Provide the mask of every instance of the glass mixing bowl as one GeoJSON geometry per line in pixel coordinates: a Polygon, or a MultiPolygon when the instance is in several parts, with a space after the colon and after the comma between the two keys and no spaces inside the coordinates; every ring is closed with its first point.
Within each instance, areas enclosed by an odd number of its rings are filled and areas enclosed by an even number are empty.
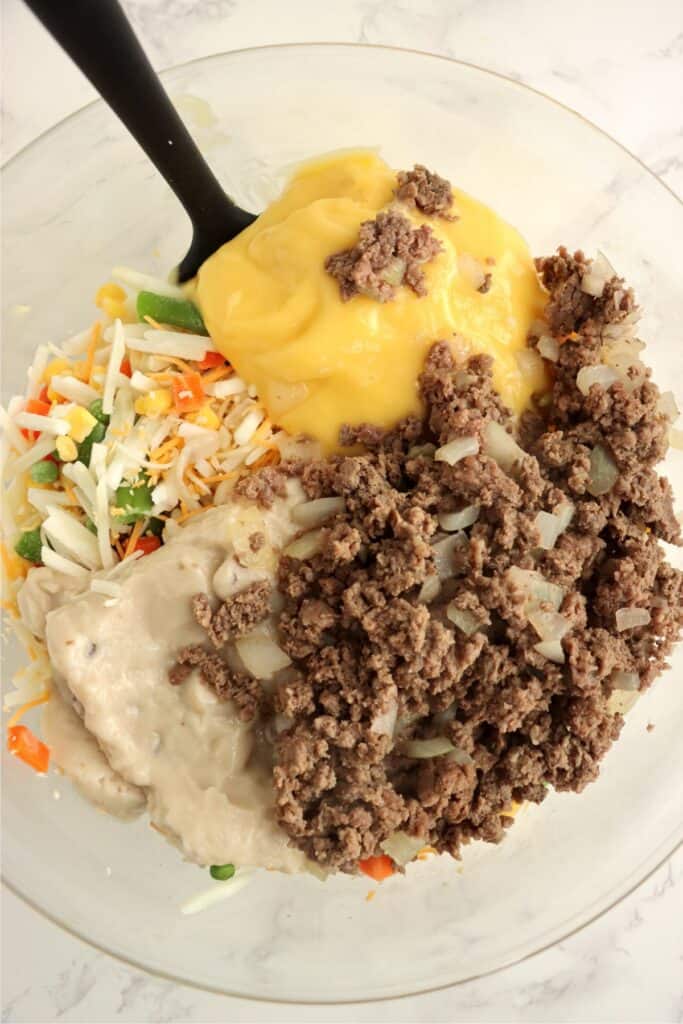
{"type": "MultiPolygon", "coordinates": [[[[54,772],[42,779],[4,753],[4,872],[8,885],[49,918],[100,948],[146,969],[207,988],[254,998],[329,1002],[389,997],[436,988],[499,969],[554,943],[613,905],[667,857],[682,839],[683,704],[674,675],[683,673],[683,652],[679,649],[672,668],[630,713],[622,738],[605,761],[600,780],[580,796],[552,794],[541,807],[527,807],[500,847],[474,846],[459,864],[444,858],[418,864],[380,886],[373,902],[366,901],[369,880],[344,877],[325,882],[260,873],[234,898],[192,918],[180,915],[179,904],[209,881],[142,822],[125,826],[94,811],[54,772]]],[[[535,254],[551,251],[558,243],[602,250],[635,287],[646,311],[643,332],[659,382],[683,395],[683,363],[678,356],[682,294],[678,249],[683,232],[683,209],[677,199],[630,154],[573,113],[525,87],[480,69],[413,52],[332,44],[271,47],[220,55],[171,70],[162,75],[219,175],[244,207],[258,210],[273,195],[289,164],[339,147],[376,146],[394,167],[424,162],[494,207],[526,235],[535,254]]],[[[38,342],[57,341],[90,323],[93,294],[117,263],[165,274],[187,250],[189,227],[173,196],[109,111],[97,102],[52,129],[9,163],[4,179],[4,395],[23,390],[26,367],[38,342]]],[[[16,646],[9,645],[6,680],[22,658],[16,646]]],[[[668,468],[681,486],[681,457],[668,468]]]]}

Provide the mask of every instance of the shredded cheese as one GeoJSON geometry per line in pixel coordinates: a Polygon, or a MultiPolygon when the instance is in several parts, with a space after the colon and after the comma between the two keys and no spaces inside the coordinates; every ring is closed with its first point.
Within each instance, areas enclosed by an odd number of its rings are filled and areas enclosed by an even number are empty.
{"type": "Polygon", "coordinates": [[[102,403],[103,412],[109,416],[113,411],[115,390],[117,385],[120,367],[125,355],[126,341],[121,320],[117,318],[114,325],[114,336],[105,376],[102,403]]]}

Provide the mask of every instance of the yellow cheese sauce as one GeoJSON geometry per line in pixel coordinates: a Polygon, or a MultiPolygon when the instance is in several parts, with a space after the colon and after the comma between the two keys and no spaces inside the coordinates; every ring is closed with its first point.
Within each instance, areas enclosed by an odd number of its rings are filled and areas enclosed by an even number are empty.
{"type": "Polygon", "coordinates": [[[215,253],[200,269],[195,295],[213,341],[245,380],[255,386],[272,419],[293,434],[304,433],[319,440],[327,452],[336,449],[340,425],[365,421],[387,427],[420,408],[417,380],[428,350],[436,340],[451,339],[458,352],[485,352],[494,357],[494,385],[516,414],[527,407],[531,394],[547,386],[543,370],[521,369],[515,354],[524,348],[531,323],[541,315],[546,300],[526,244],[517,231],[470,195],[454,190],[455,222],[425,216],[403,203],[399,209],[416,224],[428,223],[443,245],[443,251],[423,267],[428,294],[420,298],[407,287],[399,287],[394,301],[382,303],[361,294],[343,303],[338,284],[323,268],[328,256],[356,244],[360,223],[372,219],[395,198],[396,174],[372,151],[355,151],[333,154],[300,167],[281,195],[250,227],[215,253]],[[479,293],[466,266],[468,256],[480,261],[492,275],[489,292],[479,293]]]}

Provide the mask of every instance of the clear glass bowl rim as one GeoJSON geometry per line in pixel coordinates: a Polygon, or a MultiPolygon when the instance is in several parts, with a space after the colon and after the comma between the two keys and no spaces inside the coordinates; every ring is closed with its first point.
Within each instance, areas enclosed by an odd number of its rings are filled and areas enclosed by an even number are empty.
{"type": "MultiPolygon", "coordinates": [[[[369,50],[409,54],[446,62],[500,80],[508,85],[535,95],[575,118],[616,147],[679,204],[683,207],[683,199],[633,152],[607,132],[573,108],[530,85],[478,64],[415,48],[379,44],[340,42],[331,40],[270,44],[246,47],[203,56],[158,70],[161,78],[180,69],[217,62],[229,57],[254,52],[332,48],[347,50],[369,50]]],[[[0,879],[3,886],[44,919],[88,946],[127,966],[172,983],[217,995],[237,998],[256,1003],[307,1005],[358,1005],[358,1001],[338,999],[333,1003],[316,1000],[291,1000],[232,993],[220,988],[198,983],[149,966],[133,958],[128,958],[85,936],[57,916],[50,913],[8,881],[2,872],[0,879]]],[[[362,1003],[376,1003],[410,998],[461,986],[484,977],[491,976],[527,961],[586,929],[620,904],[652,877],[683,845],[683,841],[675,839],[672,846],[650,870],[612,902],[591,917],[552,942],[542,946],[511,963],[444,985],[433,986],[398,996],[378,996],[365,999],[362,1003]]],[[[104,104],[103,100],[95,99],[80,107],[33,138],[0,166],[0,172],[5,173],[21,157],[92,107],[104,104]]]]}

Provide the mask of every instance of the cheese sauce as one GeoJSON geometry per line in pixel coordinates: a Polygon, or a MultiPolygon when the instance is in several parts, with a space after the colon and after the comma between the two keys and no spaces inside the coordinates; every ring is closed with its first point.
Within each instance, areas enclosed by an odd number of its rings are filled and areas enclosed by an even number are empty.
{"type": "Polygon", "coordinates": [[[300,167],[280,197],[246,230],[215,253],[200,269],[195,294],[213,341],[245,380],[255,385],[273,420],[293,434],[303,433],[318,439],[327,451],[335,450],[341,424],[366,421],[389,428],[405,415],[419,411],[417,380],[429,347],[438,339],[452,339],[460,352],[486,352],[494,357],[494,384],[514,413],[523,412],[532,394],[548,385],[541,365],[531,371],[520,366],[515,354],[524,349],[530,325],[542,314],[545,298],[526,244],[517,231],[482,204],[459,190],[454,193],[455,222],[425,217],[403,203],[400,208],[415,224],[428,223],[443,245],[443,251],[424,267],[428,295],[420,298],[406,287],[399,288],[395,300],[383,304],[362,295],[342,303],[337,282],[323,269],[327,256],[356,244],[360,224],[392,202],[397,176],[376,154],[365,150],[331,155],[300,167]],[[483,294],[476,289],[471,270],[472,257],[492,275],[490,290],[483,294]]]}

